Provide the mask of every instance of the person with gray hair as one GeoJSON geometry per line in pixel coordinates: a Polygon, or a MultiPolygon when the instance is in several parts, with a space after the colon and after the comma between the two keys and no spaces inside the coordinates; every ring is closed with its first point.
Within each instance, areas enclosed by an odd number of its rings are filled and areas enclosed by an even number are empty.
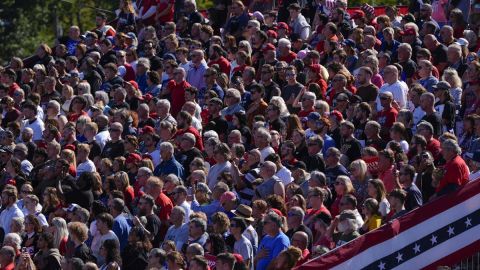
{"type": "Polygon", "coordinates": [[[362,225],[357,223],[355,212],[352,210],[345,210],[333,220],[331,226],[327,229],[327,234],[334,239],[337,247],[341,246],[354,239],[360,236],[358,231],[362,225]],[[334,233],[335,228],[339,233],[334,233]]]}
{"type": "Polygon", "coordinates": [[[20,252],[22,241],[22,239],[19,234],[15,233],[9,233],[5,235],[3,242],[3,246],[9,246],[14,248],[16,254],[20,252]]]}
{"type": "Polygon", "coordinates": [[[462,151],[458,144],[458,142],[452,139],[446,139],[441,145],[441,153],[446,162],[444,169],[444,175],[440,180],[436,189],[435,197],[441,196],[454,191],[461,186],[465,185],[469,180],[469,176],[470,172],[468,167],[465,162],[460,155],[462,151]]]}
{"type": "Polygon", "coordinates": [[[232,165],[230,161],[231,157],[231,153],[230,149],[228,145],[224,143],[220,143],[214,147],[213,156],[216,162],[216,164],[211,167],[208,173],[207,178],[207,183],[210,189],[213,189],[218,182],[219,176],[224,172],[229,172],[232,165]]]}
{"type": "Polygon", "coordinates": [[[170,112],[171,108],[171,104],[169,100],[167,99],[161,99],[159,100],[158,100],[155,106],[156,111],[159,117],[157,122],[156,125],[157,129],[159,127],[161,122],[163,121],[167,121],[171,123],[175,126],[177,125],[177,122],[170,112]]]}
{"type": "Polygon", "coordinates": [[[282,228],[283,222],[282,217],[274,211],[270,211],[265,215],[263,219],[264,225],[263,229],[265,233],[265,235],[262,239],[259,245],[259,249],[256,256],[254,260],[257,270],[266,270],[271,261],[279,255],[281,251],[287,249],[290,245],[290,241],[287,235],[282,232],[282,228]]]}
{"type": "Polygon", "coordinates": [[[271,161],[264,161],[260,166],[259,176],[264,180],[255,190],[254,198],[265,198],[270,195],[273,194],[277,195],[283,198],[285,197],[285,189],[284,185],[280,179],[276,175],[277,171],[277,167],[275,163],[271,161]]]}
{"type": "MultiPolygon", "coordinates": [[[[221,115],[226,118],[233,117],[234,114],[238,112],[245,112],[245,110],[242,105],[241,102],[241,98],[242,100],[241,94],[239,90],[232,88],[228,88],[225,94],[225,103],[226,107],[221,111],[221,115]]],[[[229,122],[229,126],[233,126],[233,122],[229,122]]]]}
{"type": "Polygon", "coordinates": [[[448,63],[448,67],[453,69],[457,71],[458,72],[458,76],[463,77],[463,76],[465,72],[469,65],[465,63],[462,56],[462,50],[461,46],[455,43],[453,43],[448,46],[446,55],[448,63]]]}
{"type": "Polygon", "coordinates": [[[206,85],[203,76],[208,68],[208,66],[204,58],[204,54],[203,50],[197,49],[198,50],[194,50],[191,54],[191,62],[190,67],[191,67],[188,71],[186,78],[187,82],[198,89],[202,89],[206,85]]]}
{"type": "MultiPolygon", "coordinates": [[[[89,83],[85,81],[81,81],[77,86],[77,94],[80,95],[87,94],[91,94],[91,87],[89,83]]],[[[99,92],[101,91],[97,91],[95,94],[99,92]]],[[[108,104],[108,102],[104,104],[108,104]]]]}
{"type": "MultiPolygon", "coordinates": [[[[190,220],[189,227],[189,239],[185,246],[189,247],[193,244],[197,244],[201,246],[204,246],[208,238],[207,227],[207,223],[204,219],[198,218],[194,218],[190,220]]],[[[197,255],[201,255],[203,254],[199,254],[197,255]]]]}
{"type": "Polygon", "coordinates": [[[189,223],[185,222],[186,212],[184,208],[180,206],[175,206],[172,210],[170,217],[170,221],[172,224],[168,229],[165,236],[164,241],[174,241],[177,250],[181,250],[183,246],[187,243],[188,239],[189,231],[189,223]]]}
{"type": "Polygon", "coordinates": [[[285,234],[289,237],[292,243],[293,243],[293,238],[294,234],[298,232],[302,232],[306,234],[308,237],[307,246],[311,248],[313,240],[313,235],[311,230],[304,224],[305,212],[303,209],[297,206],[295,206],[289,209],[287,217],[288,230],[285,234]]]}
{"type": "Polygon", "coordinates": [[[263,162],[267,156],[273,153],[275,153],[275,151],[270,145],[270,143],[272,139],[270,133],[267,129],[263,128],[258,128],[254,133],[254,138],[255,146],[257,147],[261,154],[261,160],[259,161],[263,162]]]}
{"type": "Polygon", "coordinates": [[[162,142],[160,145],[160,153],[162,160],[159,165],[155,167],[154,171],[154,175],[159,177],[166,175],[173,174],[183,179],[184,175],[184,167],[175,159],[174,154],[174,146],[169,142],[162,142]]]}

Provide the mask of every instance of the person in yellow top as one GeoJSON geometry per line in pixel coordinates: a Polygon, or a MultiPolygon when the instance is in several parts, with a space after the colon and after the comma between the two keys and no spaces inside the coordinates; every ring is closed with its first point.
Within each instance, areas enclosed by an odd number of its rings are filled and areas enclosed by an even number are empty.
{"type": "Polygon", "coordinates": [[[374,230],[381,226],[382,222],[382,217],[380,213],[379,212],[379,204],[376,199],[370,198],[369,198],[364,201],[364,203],[362,207],[362,212],[365,217],[365,221],[363,227],[362,225],[361,231],[362,233],[366,233],[372,230],[374,230]]]}

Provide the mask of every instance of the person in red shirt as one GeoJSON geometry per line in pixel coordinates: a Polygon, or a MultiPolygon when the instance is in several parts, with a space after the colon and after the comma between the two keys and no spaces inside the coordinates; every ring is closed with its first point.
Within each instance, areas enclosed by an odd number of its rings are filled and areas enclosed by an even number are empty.
{"type": "Polygon", "coordinates": [[[427,151],[431,152],[435,161],[438,161],[441,156],[441,148],[440,141],[439,141],[433,137],[434,129],[432,125],[428,122],[424,121],[421,121],[417,126],[417,132],[424,137],[427,143],[426,148],[427,151]]]}
{"type": "Polygon", "coordinates": [[[292,44],[291,44],[290,40],[286,39],[287,38],[283,38],[278,41],[278,49],[279,53],[278,58],[279,61],[284,61],[288,63],[289,64],[294,60],[295,60],[297,56],[295,52],[291,51],[292,44]]]}
{"type": "Polygon", "coordinates": [[[385,139],[389,139],[389,131],[393,124],[396,120],[398,113],[398,112],[392,105],[393,99],[393,95],[392,93],[387,91],[380,94],[380,102],[383,109],[382,111],[378,112],[377,117],[377,121],[381,126],[381,137],[385,139]]]}
{"type": "Polygon", "coordinates": [[[168,82],[166,92],[165,94],[171,94],[171,114],[175,117],[180,111],[185,102],[185,89],[191,86],[185,79],[187,74],[183,68],[180,67],[175,69],[176,70],[173,72],[174,78],[168,82]]]}
{"type": "Polygon", "coordinates": [[[308,248],[309,242],[308,236],[305,232],[301,231],[298,231],[293,234],[291,241],[292,246],[294,246],[298,248],[302,251],[302,255],[300,260],[297,262],[296,266],[300,266],[301,265],[310,259],[310,252],[308,248]]]}
{"type": "Polygon", "coordinates": [[[442,143],[441,147],[442,151],[442,155],[446,162],[445,166],[443,168],[444,172],[444,176],[440,180],[436,189],[436,197],[446,194],[455,190],[459,187],[465,185],[469,180],[469,176],[470,172],[468,167],[465,162],[460,155],[462,151],[457,142],[451,139],[447,139],[442,143]]]}
{"type": "Polygon", "coordinates": [[[164,23],[173,21],[174,13],[174,6],[175,0],[158,0],[156,20],[160,25],[163,25],[164,23]]]}
{"type": "Polygon", "coordinates": [[[325,80],[322,77],[321,72],[321,68],[320,64],[312,64],[312,65],[308,67],[308,71],[307,75],[308,81],[306,85],[307,87],[311,84],[315,83],[319,85],[320,87],[321,92],[322,96],[318,98],[324,100],[325,98],[327,88],[327,84],[325,80]]]}
{"type": "Polygon", "coordinates": [[[393,151],[389,149],[384,150],[379,152],[378,159],[378,171],[379,175],[378,176],[383,182],[387,193],[390,193],[393,189],[397,188],[401,188],[398,178],[398,173],[394,164],[395,160],[393,151]]]}
{"type": "Polygon", "coordinates": [[[319,187],[314,187],[309,190],[308,195],[308,204],[311,208],[307,209],[306,214],[304,220],[305,220],[304,224],[312,228],[315,220],[315,218],[318,214],[323,213],[328,214],[326,215],[331,216],[330,212],[325,206],[323,203],[326,195],[327,191],[319,187]]]}
{"type": "MultiPolygon", "coordinates": [[[[14,258],[15,260],[15,250],[13,247],[9,246],[5,246],[0,249],[0,260],[1,270],[11,270],[15,269],[14,258]]],[[[24,264],[24,260],[28,262],[28,258],[29,256],[27,255],[22,255],[21,262],[21,264],[24,264]],[[26,256],[28,256],[28,257],[23,257],[26,256]]]]}
{"type": "Polygon", "coordinates": [[[218,44],[214,44],[210,46],[209,51],[210,58],[210,62],[208,62],[208,66],[211,67],[215,64],[218,64],[222,73],[229,74],[230,74],[231,66],[229,61],[225,57],[221,55],[221,52],[224,51],[221,46],[218,45],[218,44]]]}
{"type": "Polygon", "coordinates": [[[144,192],[151,196],[155,199],[155,203],[159,210],[156,213],[159,217],[162,223],[159,231],[159,235],[161,239],[163,239],[169,226],[170,215],[174,206],[171,200],[167,195],[163,193],[163,182],[157,177],[153,176],[148,179],[146,184],[144,187],[144,192]]]}
{"type": "Polygon", "coordinates": [[[177,126],[178,130],[174,136],[174,138],[180,138],[180,135],[182,135],[186,133],[190,133],[194,135],[196,140],[195,145],[195,147],[201,151],[205,150],[204,149],[202,138],[199,133],[197,129],[195,129],[192,125],[192,117],[189,113],[185,111],[181,111],[178,115],[176,121],[177,119],[177,126]]]}

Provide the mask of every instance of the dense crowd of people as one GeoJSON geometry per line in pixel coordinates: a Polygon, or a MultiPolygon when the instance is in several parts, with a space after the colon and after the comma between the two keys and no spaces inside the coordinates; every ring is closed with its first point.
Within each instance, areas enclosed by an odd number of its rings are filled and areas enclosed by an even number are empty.
{"type": "Polygon", "coordinates": [[[381,226],[425,204],[439,199],[480,176],[480,74],[479,49],[480,7],[476,1],[411,1],[407,14],[399,14],[395,6],[384,6],[384,15],[377,15],[370,4],[348,12],[346,0],[271,1],[267,0],[214,0],[214,7],[200,13],[194,0],[149,0],[139,1],[121,0],[114,23],[103,13],[96,14],[96,28],[90,32],[75,26],[52,46],[41,44],[33,57],[23,60],[15,56],[0,71],[1,128],[0,147],[1,232],[0,269],[166,269],[173,270],[292,269],[381,226]]]}

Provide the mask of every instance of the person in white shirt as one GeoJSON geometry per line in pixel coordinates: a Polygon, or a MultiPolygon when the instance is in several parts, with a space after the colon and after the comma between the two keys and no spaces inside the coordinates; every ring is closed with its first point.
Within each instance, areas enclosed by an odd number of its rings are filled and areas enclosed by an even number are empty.
{"type": "Polygon", "coordinates": [[[1,194],[2,206],[4,206],[4,210],[0,214],[0,227],[3,228],[5,234],[10,233],[10,227],[12,219],[16,217],[24,217],[24,215],[20,208],[18,208],[17,203],[18,193],[16,187],[11,185],[6,185],[4,189],[1,194]]]}
{"type": "Polygon", "coordinates": [[[270,143],[272,139],[270,134],[268,130],[264,128],[259,128],[255,133],[255,144],[260,152],[261,154],[261,158],[260,162],[264,162],[266,157],[271,154],[276,152],[275,151],[270,145],[270,143]]]}
{"type": "Polygon", "coordinates": [[[184,186],[177,186],[172,193],[174,205],[182,207],[185,211],[185,215],[184,222],[187,223],[190,221],[191,208],[190,204],[187,200],[188,191],[186,187],[184,186]]]}
{"type": "Polygon", "coordinates": [[[395,102],[394,107],[398,106],[397,107],[398,110],[406,108],[407,104],[407,100],[408,88],[406,84],[399,81],[399,71],[394,65],[390,65],[384,68],[384,79],[385,83],[379,90],[379,94],[376,101],[377,107],[377,111],[382,111],[382,106],[381,106],[379,97],[381,93],[388,92],[392,92],[394,101],[395,102]]]}
{"type": "Polygon", "coordinates": [[[277,171],[275,175],[276,176],[280,179],[282,183],[286,186],[292,182],[293,180],[291,175],[291,171],[284,166],[282,164],[281,159],[279,155],[275,153],[268,155],[265,160],[266,161],[272,161],[277,167],[277,171]]]}
{"type": "Polygon", "coordinates": [[[119,244],[119,240],[118,238],[112,230],[114,222],[114,217],[107,213],[100,213],[96,218],[96,227],[101,236],[99,242],[98,249],[93,249],[92,247],[92,251],[94,255],[97,259],[97,264],[101,266],[104,262],[104,258],[100,255],[100,250],[103,245],[103,242],[108,239],[112,239],[116,241],[118,246],[121,244],[119,244]]]}
{"type": "Polygon", "coordinates": [[[90,153],[90,146],[87,144],[79,144],[77,147],[77,161],[78,159],[77,173],[76,178],[78,179],[82,173],[89,172],[96,172],[96,168],[94,163],[88,157],[90,153]]]}
{"type": "Polygon", "coordinates": [[[96,140],[99,144],[102,150],[102,152],[105,145],[111,138],[110,139],[110,134],[108,130],[108,118],[107,116],[102,114],[96,117],[95,122],[97,123],[98,127],[98,132],[95,136],[95,142],[96,140]]]}
{"type": "Polygon", "coordinates": [[[37,116],[38,109],[36,105],[30,102],[26,102],[22,107],[22,112],[24,116],[25,120],[22,121],[22,124],[23,128],[21,129],[27,128],[31,128],[33,131],[33,141],[37,143],[41,141],[42,141],[42,135],[45,128],[44,126],[44,122],[39,118],[37,116]]]}

